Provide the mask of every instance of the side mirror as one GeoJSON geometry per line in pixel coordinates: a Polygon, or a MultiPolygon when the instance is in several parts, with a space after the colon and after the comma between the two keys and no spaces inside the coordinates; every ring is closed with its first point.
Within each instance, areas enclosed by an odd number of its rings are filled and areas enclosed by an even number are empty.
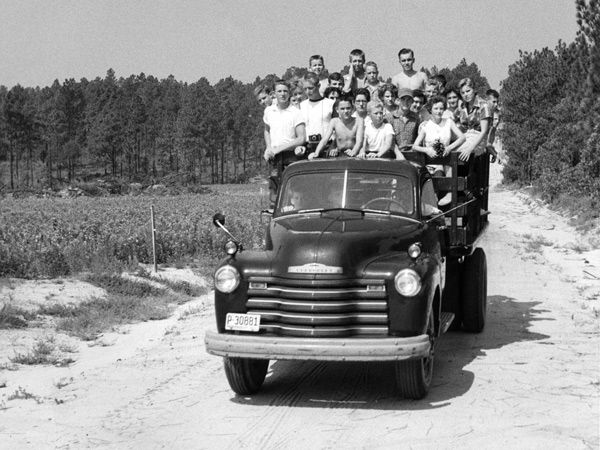
{"type": "Polygon", "coordinates": [[[224,226],[225,222],[225,218],[223,214],[219,213],[218,213],[214,215],[212,220],[215,227],[220,228],[224,226]]]}
{"type": "MultiPolygon", "coordinates": [[[[224,214],[218,213],[213,216],[212,222],[215,226],[223,230],[235,244],[235,250],[234,254],[238,251],[238,245],[241,252],[242,248],[242,245],[239,240],[232,235],[224,226],[225,219],[224,214]]],[[[227,243],[226,245],[226,251],[227,249],[227,243]]],[[[228,254],[231,254],[228,250],[228,254]]]]}

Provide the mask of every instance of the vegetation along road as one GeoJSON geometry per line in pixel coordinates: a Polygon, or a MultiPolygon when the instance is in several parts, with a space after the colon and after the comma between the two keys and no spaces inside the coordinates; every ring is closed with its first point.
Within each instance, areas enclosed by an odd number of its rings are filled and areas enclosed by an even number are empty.
{"type": "MultiPolygon", "coordinates": [[[[488,321],[483,334],[449,333],[437,342],[433,387],[424,401],[405,401],[396,396],[393,366],[382,363],[328,363],[272,362],[262,391],[253,397],[237,397],[229,388],[219,358],[206,354],[203,343],[204,331],[214,328],[211,293],[196,297],[167,318],[119,328],[73,350],[73,362],[64,366],[3,364],[0,374],[0,448],[116,449],[190,449],[363,448],[564,449],[598,449],[598,367],[598,299],[600,270],[598,246],[576,234],[567,222],[524,194],[495,185],[490,196],[493,213],[483,243],[489,263],[488,321]]],[[[0,330],[3,349],[17,344],[18,330],[0,330]]],[[[175,276],[190,272],[163,269],[164,275],[175,276]]],[[[499,169],[496,164],[493,183],[497,182],[499,169]]],[[[13,290],[13,301],[18,301],[18,289],[13,290]]]]}

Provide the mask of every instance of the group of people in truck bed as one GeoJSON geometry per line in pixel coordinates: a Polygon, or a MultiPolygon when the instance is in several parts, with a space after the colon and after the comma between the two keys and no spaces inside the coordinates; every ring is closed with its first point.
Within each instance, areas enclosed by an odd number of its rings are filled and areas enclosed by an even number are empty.
{"type": "MultiPolygon", "coordinates": [[[[282,159],[284,165],[302,158],[334,157],[340,155],[362,158],[381,158],[404,159],[403,151],[412,150],[424,153],[432,159],[446,156],[453,151],[458,151],[460,160],[467,160],[471,154],[481,155],[488,150],[494,160],[497,156],[493,146],[495,130],[500,118],[498,105],[499,93],[488,89],[485,100],[475,92],[472,80],[468,78],[461,79],[457,86],[446,86],[446,79],[440,74],[429,77],[424,72],[414,70],[415,56],[411,49],[403,48],[397,53],[403,71],[393,77],[390,84],[380,81],[377,64],[366,60],[365,53],[359,49],[352,50],[349,55],[350,69],[346,76],[336,72],[323,79],[319,76],[324,70],[324,57],[315,54],[309,58],[309,72],[300,80],[291,81],[277,80],[273,86],[259,85],[254,92],[257,99],[264,108],[264,135],[266,147],[264,154],[266,160],[282,159]]],[[[451,167],[435,164],[427,167],[435,176],[451,176],[451,167]]],[[[440,199],[439,204],[446,205],[451,201],[449,194],[440,199]]]]}

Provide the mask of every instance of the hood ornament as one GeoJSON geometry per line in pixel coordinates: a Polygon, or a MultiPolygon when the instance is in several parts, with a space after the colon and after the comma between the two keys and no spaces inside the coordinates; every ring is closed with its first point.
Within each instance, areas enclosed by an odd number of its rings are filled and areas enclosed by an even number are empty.
{"type": "Polygon", "coordinates": [[[320,274],[342,274],[342,267],[332,266],[328,266],[323,264],[315,263],[309,263],[304,265],[298,266],[289,266],[288,273],[297,273],[320,274]]]}

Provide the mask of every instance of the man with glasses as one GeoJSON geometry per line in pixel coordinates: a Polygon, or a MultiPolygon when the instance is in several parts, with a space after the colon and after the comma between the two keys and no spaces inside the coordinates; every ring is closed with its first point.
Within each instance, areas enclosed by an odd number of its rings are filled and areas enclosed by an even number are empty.
{"type": "Polygon", "coordinates": [[[415,60],[413,51],[407,48],[403,48],[398,52],[399,61],[403,70],[392,78],[392,83],[396,85],[399,91],[403,89],[418,90],[424,90],[426,81],[428,80],[427,74],[421,71],[415,71],[413,67],[415,60]]]}

